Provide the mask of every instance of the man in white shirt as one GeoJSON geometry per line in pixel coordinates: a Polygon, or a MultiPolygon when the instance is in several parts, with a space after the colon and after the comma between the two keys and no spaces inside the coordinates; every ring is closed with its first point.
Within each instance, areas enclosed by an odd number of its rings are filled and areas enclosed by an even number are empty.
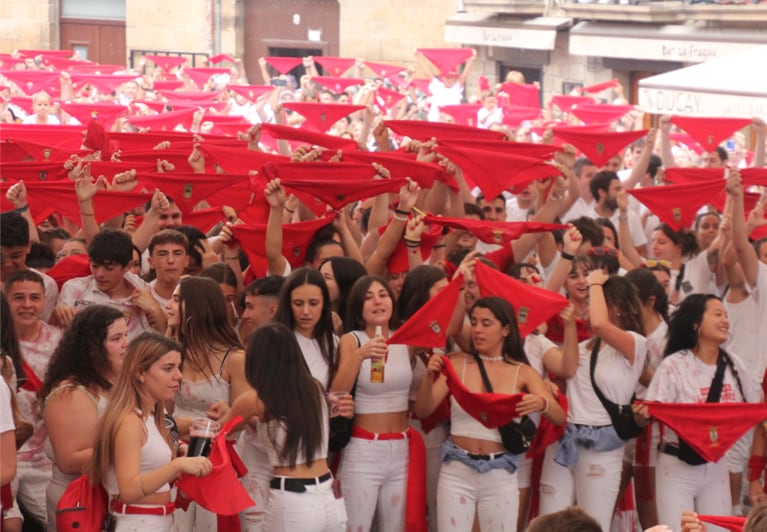
{"type": "Polygon", "coordinates": [[[589,186],[591,179],[600,169],[588,159],[584,157],[580,157],[576,162],[573,169],[574,174],[579,183],[580,195],[572,206],[565,214],[562,218],[563,223],[567,223],[574,219],[584,216],[592,216],[595,204],[589,186]]]}
{"type": "MultiPolygon", "coordinates": [[[[609,219],[615,227],[619,227],[620,217],[617,200],[618,194],[623,190],[623,186],[616,172],[604,170],[599,172],[590,180],[590,191],[596,203],[593,210],[593,217],[609,219]]],[[[633,244],[640,255],[646,256],[646,239],[640,217],[634,212],[630,210],[626,213],[633,244]]]]}

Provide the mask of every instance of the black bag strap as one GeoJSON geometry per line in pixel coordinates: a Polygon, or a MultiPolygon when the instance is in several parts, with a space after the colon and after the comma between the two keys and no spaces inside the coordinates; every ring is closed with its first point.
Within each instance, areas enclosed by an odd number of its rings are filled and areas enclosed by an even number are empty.
{"type": "Polygon", "coordinates": [[[482,379],[487,392],[492,393],[493,389],[488,376],[483,362],[481,358],[477,353],[474,356],[477,362],[482,379]]]}
{"type": "Polygon", "coordinates": [[[717,358],[717,365],[716,372],[711,383],[706,401],[708,403],[717,403],[720,401],[724,378],[725,370],[728,364],[725,356],[720,352],[717,358]]]}
{"type": "Polygon", "coordinates": [[[590,359],[590,379],[592,384],[592,388],[605,409],[610,415],[621,415],[626,408],[630,411],[631,405],[634,401],[636,396],[635,394],[632,395],[632,399],[628,405],[620,405],[609,400],[603,393],[598,386],[595,380],[595,370],[602,339],[597,337],[593,346],[590,359]]]}

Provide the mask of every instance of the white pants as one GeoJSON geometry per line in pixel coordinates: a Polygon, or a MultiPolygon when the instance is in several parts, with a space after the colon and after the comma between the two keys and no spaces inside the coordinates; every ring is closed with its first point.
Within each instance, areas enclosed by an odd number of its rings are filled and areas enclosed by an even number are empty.
{"type": "MultiPolygon", "coordinates": [[[[559,445],[554,443],[547,449],[542,470],[540,501],[540,515],[555,512],[576,504],[598,521],[603,530],[610,530],[614,507],[620,487],[623,457],[623,446],[611,451],[599,452],[580,448],[577,464],[571,468],[564,467],[553,461],[559,445]]],[[[676,522],[680,521],[677,515],[676,522]]]]}
{"type": "Polygon", "coordinates": [[[344,495],[348,517],[348,529],[357,532],[368,532],[371,528],[377,506],[381,511],[377,512],[377,532],[404,532],[405,524],[406,487],[409,449],[408,439],[386,440],[369,440],[353,437],[343,452],[338,475],[344,495]]]}
{"type": "Polygon", "coordinates": [[[174,519],[172,514],[166,515],[135,515],[115,514],[116,522],[115,532],[171,532],[174,525],[174,519]]]}
{"type": "Polygon", "coordinates": [[[430,532],[437,532],[437,489],[440,473],[440,469],[442,464],[441,451],[442,446],[449,436],[449,426],[446,422],[435,427],[428,433],[424,433],[421,427],[420,420],[414,419],[409,419],[409,425],[423,435],[426,451],[426,471],[427,493],[427,501],[428,513],[427,518],[430,532]]]}
{"type": "Polygon", "coordinates": [[[268,456],[256,433],[248,426],[243,432],[237,444],[237,449],[244,464],[249,471],[241,480],[242,483],[255,505],[240,512],[240,519],[242,532],[262,532],[264,527],[265,510],[268,506],[269,496],[269,483],[273,475],[273,469],[269,462],[268,456]]]}
{"type": "Polygon", "coordinates": [[[471,531],[474,523],[475,511],[478,515],[479,526],[482,532],[490,532],[516,529],[519,499],[516,474],[512,474],[503,469],[495,469],[482,474],[457,460],[442,464],[439,480],[437,501],[438,513],[438,530],[443,531],[471,531]]]}
{"type": "MultiPolygon", "coordinates": [[[[673,456],[663,453],[659,453],[655,474],[657,511],[660,522],[666,524],[675,531],[680,531],[680,516],[682,511],[694,510],[697,512],[714,515],[729,515],[731,511],[731,501],[728,466],[725,458],[716,463],[710,463],[694,466],[685,463],[673,456]]],[[[707,524],[707,531],[724,531],[724,529],[707,524]]]]}
{"type": "Polygon", "coordinates": [[[298,493],[274,489],[270,490],[269,501],[265,521],[265,531],[270,532],[344,532],[347,520],[344,498],[336,499],[332,489],[332,480],[318,485],[306,485],[306,492],[298,493]]]}
{"type": "Polygon", "coordinates": [[[189,505],[188,510],[184,511],[180,509],[176,510],[173,515],[172,526],[174,532],[217,532],[217,515],[206,510],[192,501],[189,505]]]}

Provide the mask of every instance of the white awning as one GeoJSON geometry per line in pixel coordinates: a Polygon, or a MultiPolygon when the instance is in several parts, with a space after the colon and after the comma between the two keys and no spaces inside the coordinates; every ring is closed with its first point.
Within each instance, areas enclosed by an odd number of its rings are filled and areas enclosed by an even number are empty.
{"type": "Polygon", "coordinates": [[[767,45],[767,32],[762,33],[745,31],[735,29],[707,28],[699,28],[683,25],[666,25],[658,27],[601,23],[593,22],[580,22],[570,30],[569,48],[570,54],[602,57],[694,63],[704,62],[736,53],[760,45],[767,45]]]}
{"type": "Polygon", "coordinates": [[[553,17],[539,17],[527,20],[510,22],[496,20],[494,15],[461,13],[449,18],[446,22],[445,31],[445,40],[452,43],[489,46],[535,50],[554,50],[557,29],[569,25],[573,20],[569,18],[553,17]]]}
{"type": "Polygon", "coordinates": [[[639,105],[644,111],[659,114],[671,114],[691,116],[710,116],[744,118],[760,117],[767,120],[767,69],[763,68],[767,61],[767,46],[759,46],[740,53],[640,80],[638,97],[639,105]]]}

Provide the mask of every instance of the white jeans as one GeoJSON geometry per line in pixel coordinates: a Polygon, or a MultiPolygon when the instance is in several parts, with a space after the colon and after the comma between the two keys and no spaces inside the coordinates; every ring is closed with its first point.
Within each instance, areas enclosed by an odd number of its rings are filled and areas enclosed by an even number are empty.
{"type": "Polygon", "coordinates": [[[217,532],[217,515],[203,508],[196,503],[192,502],[189,505],[188,510],[184,511],[179,509],[174,512],[173,528],[174,532],[217,532]]]}
{"type": "Polygon", "coordinates": [[[344,495],[348,517],[348,529],[357,532],[368,532],[371,528],[374,515],[377,515],[377,532],[404,532],[405,524],[406,487],[409,451],[409,443],[408,439],[386,440],[369,440],[353,437],[343,452],[338,475],[344,495]],[[380,510],[376,514],[377,506],[380,510]]]}
{"type": "Polygon", "coordinates": [[[441,451],[442,446],[449,436],[449,426],[446,422],[436,426],[428,433],[424,433],[422,429],[420,420],[414,419],[409,419],[409,425],[423,435],[426,451],[426,472],[428,513],[427,518],[430,532],[437,532],[437,487],[440,474],[440,469],[442,464],[441,451]]]}
{"type": "Polygon", "coordinates": [[[256,505],[246,509],[240,513],[241,528],[243,532],[263,532],[265,511],[268,505],[269,495],[269,483],[273,475],[273,469],[269,462],[269,458],[263,446],[259,441],[257,434],[248,426],[243,432],[237,444],[237,449],[242,461],[248,470],[247,474],[241,478],[241,482],[256,505]]]}
{"type": "Polygon", "coordinates": [[[437,500],[438,514],[438,530],[443,531],[471,531],[474,523],[475,511],[478,515],[478,522],[482,532],[490,532],[516,529],[519,500],[519,493],[516,474],[512,474],[503,469],[494,469],[482,474],[458,461],[450,461],[442,465],[439,479],[437,500]]]}
{"type": "Polygon", "coordinates": [[[269,501],[266,513],[264,529],[268,532],[344,532],[347,520],[344,498],[336,499],[332,489],[332,480],[318,485],[306,485],[306,492],[298,493],[274,489],[270,490],[269,501]]]}
{"type": "Polygon", "coordinates": [[[22,518],[19,502],[44,527],[47,522],[47,512],[46,489],[51,479],[52,473],[52,464],[48,459],[43,459],[32,462],[22,461],[17,462],[17,474],[13,482],[14,506],[5,511],[5,518],[22,518]]]}
{"type": "MultiPolygon", "coordinates": [[[[603,530],[610,530],[612,516],[620,485],[623,457],[623,446],[611,451],[599,452],[580,448],[577,463],[574,467],[568,468],[557,464],[553,459],[559,447],[559,444],[553,444],[546,450],[541,479],[540,514],[555,512],[576,504],[598,521],[603,530]]],[[[675,521],[680,521],[678,515],[675,521]]]]}
{"type": "Polygon", "coordinates": [[[174,525],[173,515],[135,515],[115,514],[116,524],[115,532],[171,532],[174,525]]]}
{"type": "MultiPolygon", "coordinates": [[[[679,517],[682,511],[694,510],[701,513],[716,515],[729,515],[731,511],[731,500],[727,460],[723,458],[718,463],[710,463],[694,466],[685,463],[673,456],[659,452],[655,474],[656,498],[659,521],[679,532],[680,526],[679,517]]],[[[709,532],[726,530],[712,525],[706,525],[709,532]]]]}

